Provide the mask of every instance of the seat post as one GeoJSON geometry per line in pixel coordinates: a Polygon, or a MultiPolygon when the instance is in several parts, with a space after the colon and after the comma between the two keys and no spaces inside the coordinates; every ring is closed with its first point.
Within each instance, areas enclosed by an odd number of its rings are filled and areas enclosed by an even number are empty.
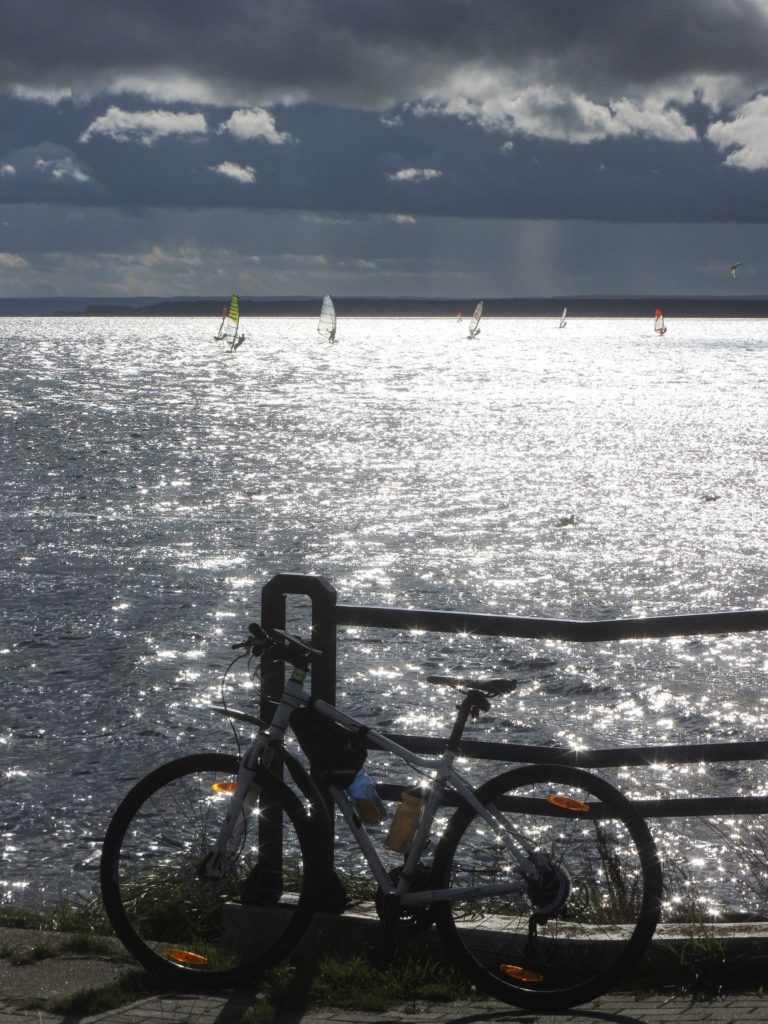
{"type": "Polygon", "coordinates": [[[489,710],[489,703],[483,694],[477,690],[470,690],[460,704],[456,706],[457,714],[450,736],[447,742],[447,749],[455,753],[459,750],[460,742],[468,719],[476,709],[489,710]]]}

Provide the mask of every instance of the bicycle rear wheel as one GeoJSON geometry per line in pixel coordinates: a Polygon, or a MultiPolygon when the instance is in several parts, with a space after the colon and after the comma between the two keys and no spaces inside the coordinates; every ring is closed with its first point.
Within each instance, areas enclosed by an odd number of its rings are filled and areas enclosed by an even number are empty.
{"type": "Polygon", "coordinates": [[[504,824],[492,825],[465,804],[451,819],[435,856],[434,885],[441,888],[512,883],[508,892],[435,903],[436,922],[449,954],[475,984],[496,998],[532,1010],[559,1010],[588,1001],[608,990],[640,958],[650,942],[660,914],[662,879],[656,848],[645,821],[622,794],[603,779],[578,769],[554,766],[531,766],[506,773],[484,784],[476,793],[484,807],[499,814],[504,824]],[[526,879],[504,843],[505,836],[539,865],[538,880],[526,879]]]}
{"type": "Polygon", "coordinates": [[[283,959],[300,938],[312,914],[311,888],[315,866],[313,835],[309,819],[296,795],[278,779],[265,771],[257,773],[252,791],[255,802],[247,823],[238,831],[228,852],[231,864],[222,879],[202,878],[199,868],[216,840],[239,765],[236,757],[213,753],[185,757],[158,768],[138,783],[122,801],[107,831],[101,857],[101,887],[106,912],[122,944],[147,968],[188,984],[211,988],[257,979],[260,972],[283,959]],[[263,832],[259,823],[270,817],[278,832],[263,832]]]}

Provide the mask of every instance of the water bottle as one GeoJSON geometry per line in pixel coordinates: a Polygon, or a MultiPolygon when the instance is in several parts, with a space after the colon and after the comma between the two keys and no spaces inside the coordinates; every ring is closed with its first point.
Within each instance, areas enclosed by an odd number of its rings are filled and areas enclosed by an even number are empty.
{"type": "Polygon", "coordinates": [[[384,846],[394,852],[405,853],[411,841],[422,814],[426,801],[420,797],[418,789],[413,790],[404,790],[401,795],[401,801],[396,809],[384,846]]]}
{"type": "Polygon", "coordinates": [[[352,799],[357,813],[363,823],[368,824],[375,824],[387,818],[387,809],[377,793],[374,784],[363,768],[361,768],[346,791],[352,799]]]}

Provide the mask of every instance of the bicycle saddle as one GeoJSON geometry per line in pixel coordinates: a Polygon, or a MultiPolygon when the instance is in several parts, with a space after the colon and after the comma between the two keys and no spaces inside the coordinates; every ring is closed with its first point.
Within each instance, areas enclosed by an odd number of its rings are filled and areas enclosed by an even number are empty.
{"type": "Polygon", "coordinates": [[[475,690],[482,692],[486,697],[496,697],[514,691],[517,685],[517,680],[511,679],[497,678],[481,680],[457,677],[432,675],[426,678],[427,683],[438,685],[444,685],[464,691],[475,690]]]}

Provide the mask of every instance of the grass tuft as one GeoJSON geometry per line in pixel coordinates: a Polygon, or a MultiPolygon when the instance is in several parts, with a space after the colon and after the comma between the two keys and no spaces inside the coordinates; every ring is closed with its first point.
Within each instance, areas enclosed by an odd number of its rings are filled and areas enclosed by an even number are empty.
{"type": "Polygon", "coordinates": [[[100,895],[95,894],[87,898],[62,901],[49,908],[36,910],[10,905],[0,906],[0,927],[54,931],[81,934],[91,934],[108,935],[113,933],[102,906],[100,895]]]}
{"type": "Polygon", "coordinates": [[[46,1002],[45,1010],[67,1016],[93,1016],[148,997],[161,994],[168,991],[168,986],[157,978],[144,970],[136,969],[127,972],[106,987],[86,989],[46,1002]]]}
{"type": "Polygon", "coordinates": [[[392,1006],[420,1002],[446,1002],[468,998],[472,994],[468,982],[453,967],[432,958],[396,957],[390,969],[379,968],[365,957],[360,955],[348,957],[328,957],[303,970],[285,965],[268,972],[264,979],[261,995],[263,1002],[249,1011],[248,1024],[270,1019],[265,1006],[271,1007],[275,1014],[323,1006],[368,1012],[380,1012],[392,1006]]]}

